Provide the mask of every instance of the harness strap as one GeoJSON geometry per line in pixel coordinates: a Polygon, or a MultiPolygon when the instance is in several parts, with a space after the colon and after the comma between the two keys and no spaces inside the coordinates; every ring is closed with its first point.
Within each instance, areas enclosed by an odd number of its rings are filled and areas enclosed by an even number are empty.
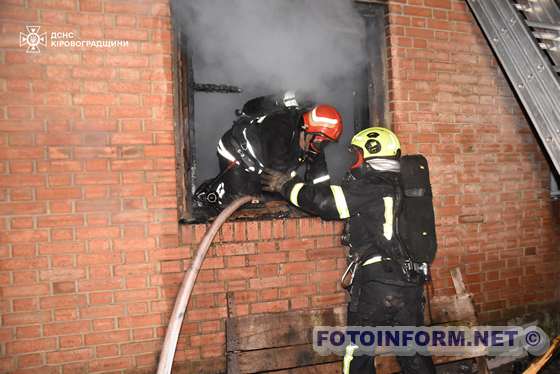
{"type": "Polygon", "coordinates": [[[379,256],[374,256],[363,262],[362,266],[366,266],[369,265],[383,261],[391,260],[391,258],[379,256]]]}
{"type": "Polygon", "coordinates": [[[343,288],[346,289],[352,286],[356,272],[356,269],[359,264],[359,258],[357,258],[350,262],[350,263],[343,274],[340,281],[343,288]],[[347,283],[346,281],[347,275],[350,274],[350,279],[347,283]]]}
{"type": "Polygon", "coordinates": [[[230,141],[235,151],[234,151],[244,165],[247,171],[252,172],[257,172],[257,163],[258,161],[253,158],[249,153],[247,149],[247,144],[240,141],[233,136],[232,136],[230,141]]]}

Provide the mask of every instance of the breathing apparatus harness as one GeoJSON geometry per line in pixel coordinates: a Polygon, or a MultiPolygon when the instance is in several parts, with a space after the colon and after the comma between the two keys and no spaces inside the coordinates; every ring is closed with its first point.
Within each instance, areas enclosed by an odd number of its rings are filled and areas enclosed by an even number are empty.
{"type": "MultiPolygon", "coordinates": [[[[379,177],[394,188],[395,194],[395,203],[393,207],[393,232],[397,240],[397,248],[388,256],[376,255],[372,256],[366,252],[372,247],[356,248],[352,246],[348,220],[345,224],[340,243],[349,248],[348,257],[348,265],[341,278],[341,284],[343,288],[351,291],[352,286],[357,273],[361,267],[383,262],[390,261],[396,262],[402,271],[404,278],[403,282],[387,280],[383,280],[386,283],[394,284],[399,286],[429,282],[431,278],[429,268],[429,264],[425,262],[419,263],[414,261],[410,255],[405,242],[401,239],[399,231],[399,217],[402,210],[402,203],[404,194],[400,182],[399,184],[400,177],[396,178],[391,178],[379,172],[379,177]]],[[[375,160],[368,160],[358,167],[351,170],[346,177],[346,181],[355,180],[359,178],[369,170],[383,171],[377,169],[371,161],[375,160]]],[[[388,159],[377,159],[379,165],[384,165],[382,168],[386,170],[393,167],[388,159]]],[[[353,302],[357,303],[357,299],[353,302]]]]}

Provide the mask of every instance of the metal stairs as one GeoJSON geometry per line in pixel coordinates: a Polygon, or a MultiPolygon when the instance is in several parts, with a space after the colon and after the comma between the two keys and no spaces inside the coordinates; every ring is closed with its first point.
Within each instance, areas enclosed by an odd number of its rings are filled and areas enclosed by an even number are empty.
{"type": "Polygon", "coordinates": [[[506,75],[509,79],[545,148],[556,172],[560,174],[560,0],[466,0],[488,41],[497,56],[506,75]]]}

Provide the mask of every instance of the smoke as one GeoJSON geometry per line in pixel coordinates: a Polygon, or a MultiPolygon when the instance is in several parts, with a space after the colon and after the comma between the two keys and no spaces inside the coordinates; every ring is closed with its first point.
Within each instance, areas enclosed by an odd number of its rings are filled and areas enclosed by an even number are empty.
{"type": "Polygon", "coordinates": [[[320,93],[332,88],[365,60],[362,36],[364,27],[363,20],[354,9],[351,0],[176,0],[174,4],[174,11],[178,15],[177,20],[185,26],[189,42],[192,48],[196,82],[230,84],[253,91],[257,88],[274,92],[290,89],[301,89],[310,92],[320,93]]]}
{"type": "Polygon", "coordinates": [[[235,110],[241,108],[245,101],[257,96],[280,93],[287,90],[301,90],[311,95],[316,101],[334,105],[342,115],[346,127],[339,143],[330,145],[326,152],[330,174],[336,180],[342,177],[351,163],[351,157],[345,149],[353,132],[354,92],[358,79],[368,79],[362,75],[367,65],[365,42],[365,25],[363,17],[356,11],[352,0],[173,0],[174,21],[185,33],[190,48],[195,82],[236,85],[244,91],[240,94],[213,94],[194,92],[194,156],[191,161],[191,171],[195,185],[218,174],[218,163],[216,157],[216,145],[222,134],[230,128],[235,115],[235,110]]]}

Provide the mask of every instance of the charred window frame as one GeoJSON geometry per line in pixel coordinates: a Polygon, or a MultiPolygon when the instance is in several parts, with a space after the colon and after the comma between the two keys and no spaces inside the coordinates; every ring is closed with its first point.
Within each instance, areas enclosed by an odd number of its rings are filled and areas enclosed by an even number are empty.
{"type": "MultiPolygon", "coordinates": [[[[191,57],[193,52],[184,25],[178,20],[177,13],[173,11],[176,0],[171,1],[173,31],[173,57],[175,124],[177,189],[178,209],[178,217],[180,224],[201,222],[196,215],[196,207],[193,203],[193,195],[196,188],[196,145],[194,141],[194,105],[195,79],[191,57]]],[[[369,62],[362,69],[362,73],[367,79],[356,79],[354,93],[354,117],[353,130],[356,132],[368,126],[379,125],[391,128],[388,105],[387,70],[387,45],[386,41],[387,19],[387,5],[385,0],[357,1],[353,4],[365,20],[365,42],[369,62]]],[[[269,202],[265,208],[241,211],[235,215],[235,219],[245,219],[306,216],[303,212],[283,201],[269,202]]]]}

